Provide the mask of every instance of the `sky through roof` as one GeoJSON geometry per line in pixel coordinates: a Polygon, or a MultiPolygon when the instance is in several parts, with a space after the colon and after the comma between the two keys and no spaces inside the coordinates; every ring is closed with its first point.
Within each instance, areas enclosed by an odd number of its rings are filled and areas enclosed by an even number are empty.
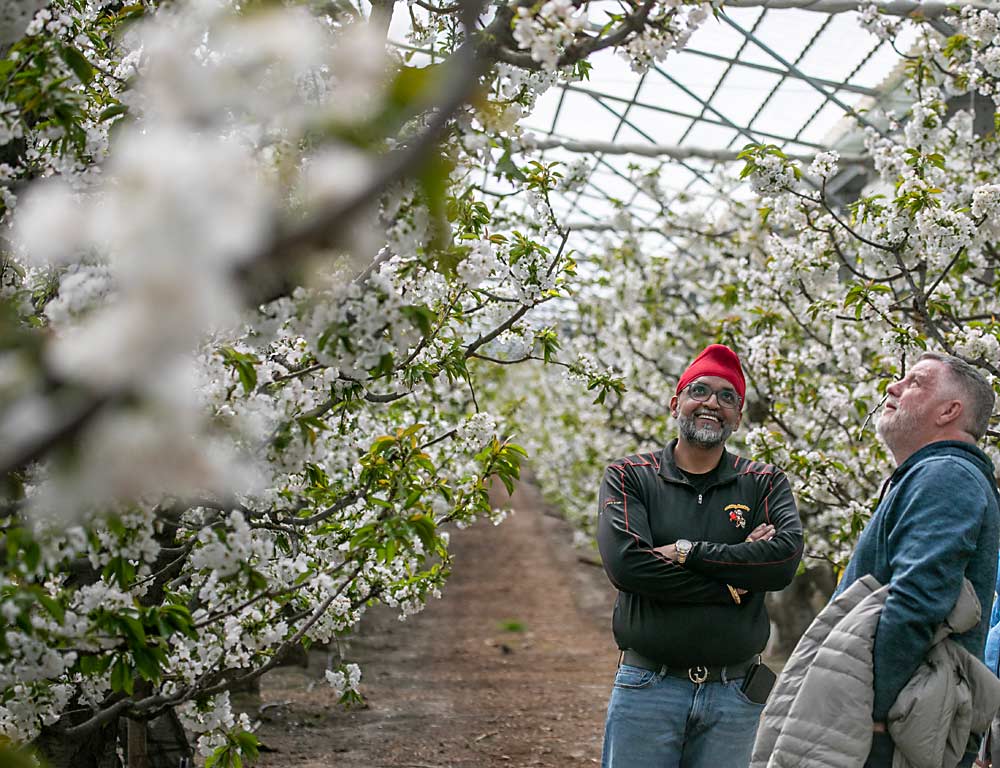
{"type": "MultiPolygon", "coordinates": [[[[642,221],[652,221],[662,205],[710,205],[715,198],[740,193],[738,180],[720,189],[720,176],[709,172],[750,142],[775,144],[788,154],[808,156],[832,147],[840,148],[856,121],[844,116],[871,105],[902,58],[892,46],[861,29],[857,11],[832,14],[795,9],[725,8],[716,19],[706,19],[685,48],[641,76],[631,70],[623,58],[605,50],[594,57],[591,79],[546,92],[522,125],[543,139],[580,142],[594,170],[581,190],[560,197],[556,211],[580,226],[607,223],[618,200],[642,221]],[[660,186],[668,199],[656,200],[634,180],[641,174],[628,166],[659,170],[660,186]],[[642,148],[660,157],[599,151],[604,144],[642,148]],[[670,150],[687,148],[692,156],[675,158],[670,150]]],[[[544,158],[574,164],[583,156],[558,146],[544,150],[544,158]]],[[[905,51],[913,38],[901,37],[895,44],[905,51]]]]}

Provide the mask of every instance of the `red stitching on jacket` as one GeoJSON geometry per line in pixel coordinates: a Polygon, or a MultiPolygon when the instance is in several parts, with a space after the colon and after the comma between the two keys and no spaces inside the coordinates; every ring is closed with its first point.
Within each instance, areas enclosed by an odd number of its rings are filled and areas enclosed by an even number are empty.
{"type": "MultiPolygon", "coordinates": [[[[624,479],[624,470],[620,470],[620,479],[624,519],[626,530],[626,532],[631,533],[628,516],[627,505],[627,493],[625,492],[624,479]]],[[[632,534],[636,539],[638,542],[638,537],[632,534]]]]}
{"type": "MultiPolygon", "coordinates": [[[[656,467],[655,462],[635,462],[625,459],[619,464],[613,464],[608,467],[617,471],[620,477],[622,501],[621,502],[623,510],[626,532],[633,537],[637,544],[643,544],[638,535],[631,531],[629,524],[627,508],[627,496],[624,485],[624,466],[643,467],[656,467]]],[[[637,551],[651,554],[658,559],[672,564],[671,560],[661,553],[649,548],[639,548],[637,551]]],[[[605,502],[605,508],[610,503],[617,503],[615,502],[605,502]]]]}
{"type": "MultiPolygon", "coordinates": [[[[749,462],[747,467],[740,473],[741,476],[746,475],[768,476],[772,479],[769,480],[768,491],[763,500],[765,509],[765,520],[770,525],[769,506],[769,497],[775,489],[773,480],[778,474],[773,465],[761,464],[765,467],[770,467],[769,471],[756,470],[752,468],[758,463],[756,462],[749,462]]],[[[709,562],[723,562],[721,561],[706,561],[709,562]]],[[[775,561],[779,563],[785,561],[775,561]]]]}
{"type": "Polygon", "coordinates": [[[776,471],[759,471],[751,469],[749,467],[738,474],[740,474],[740,476],[752,474],[762,476],[772,476],[776,475],[776,471]]]}
{"type": "MultiPolygon", "coordinates": [[[[770,523],[769,510],[769,497],[776,489],[773,479],[769,481],[768,494],[764,497],[765,511],[765,516],[768,523],[770,523]]],[[[782,475],[781,478],[787,483],[788,482],[787,476],[782,475]]]]}

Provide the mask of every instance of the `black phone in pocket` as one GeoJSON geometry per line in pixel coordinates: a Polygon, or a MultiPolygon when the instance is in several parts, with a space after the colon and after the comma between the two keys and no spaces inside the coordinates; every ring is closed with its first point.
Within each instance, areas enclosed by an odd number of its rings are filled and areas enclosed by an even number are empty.
{"type": "Polygon", "coordinates": [[[758,662],[750,667],[743,680],[741,691],[750,701],[760,704],[765,704],[776,680],[776,674],[762,662],[758,662]]]}

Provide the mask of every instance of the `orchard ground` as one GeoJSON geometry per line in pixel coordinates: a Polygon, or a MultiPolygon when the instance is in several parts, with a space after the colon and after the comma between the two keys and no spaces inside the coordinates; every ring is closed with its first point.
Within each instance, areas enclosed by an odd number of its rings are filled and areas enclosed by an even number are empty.
{"type": "Polygon", "coordinates": [[[601,569],[579,561],[581,553],[569,546],[570,531],[566,524],[546,514],[535,489],[522,483],[513,496],[514,513],[498,528],[485,521],[453,534],[454,570],[440,600],[432,600],[423,612],[404,621],[382,606],[366,615],[358,634],[345,648],[345,659],[361,663],[364,675],[361,687],[367,706],[343,712],[323,678],[326,652],[312,652],[308,668],[284,668],[263,680],[260,737],[268,751],[262,753],[258,768],[325,768],[422,767],[487,768],[494,766],[587,766],[599,763],[605,706],[618,658],[609,625],[614,594],[601,569]]]}

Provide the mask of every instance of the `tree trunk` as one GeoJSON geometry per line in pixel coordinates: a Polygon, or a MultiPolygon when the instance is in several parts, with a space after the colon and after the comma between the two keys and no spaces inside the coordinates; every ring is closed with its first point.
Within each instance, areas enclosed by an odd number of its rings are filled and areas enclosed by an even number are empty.
{"type": "Polygon", "coordinates": [[[792,651],[800,638],[817,614],[827,603],[836,585],[832,569],[825,565],[817,565],[809,568],[803,573],[795,577],[790,585],[780,592],[767,593],[767,607],[772,626],[772,633],[767,652],[772,655],[786,658],[792,651]]]}
{"type": "Polygon", "coordinates": [[[145,721],[130,720],[127,723],[127,750],[128,768],[150,768],[147,746],[147,729],[145,721]]]}
{"type": "MultiPolygon", "coordinates": [[[[82,738],[66,738],[46,728],[33,743],[50,768],[123,768],[116,752],[118,736],[118,723],[116,719],[82,738]]],[[[85,720],[87,716],[82,716],[79,721],[85,720]]]]}
{"type": "MultiPolygon", "coordinates": [[[[148,732],[147,721],[127,719],[127,743],[126,750],[127,768],[151,768],[150,764],[147,740],[148,732]]],[[[134,683],[135,699],[140,700],[150,695],[152,686],[147,682],[137,678],[134,683]]]]}

